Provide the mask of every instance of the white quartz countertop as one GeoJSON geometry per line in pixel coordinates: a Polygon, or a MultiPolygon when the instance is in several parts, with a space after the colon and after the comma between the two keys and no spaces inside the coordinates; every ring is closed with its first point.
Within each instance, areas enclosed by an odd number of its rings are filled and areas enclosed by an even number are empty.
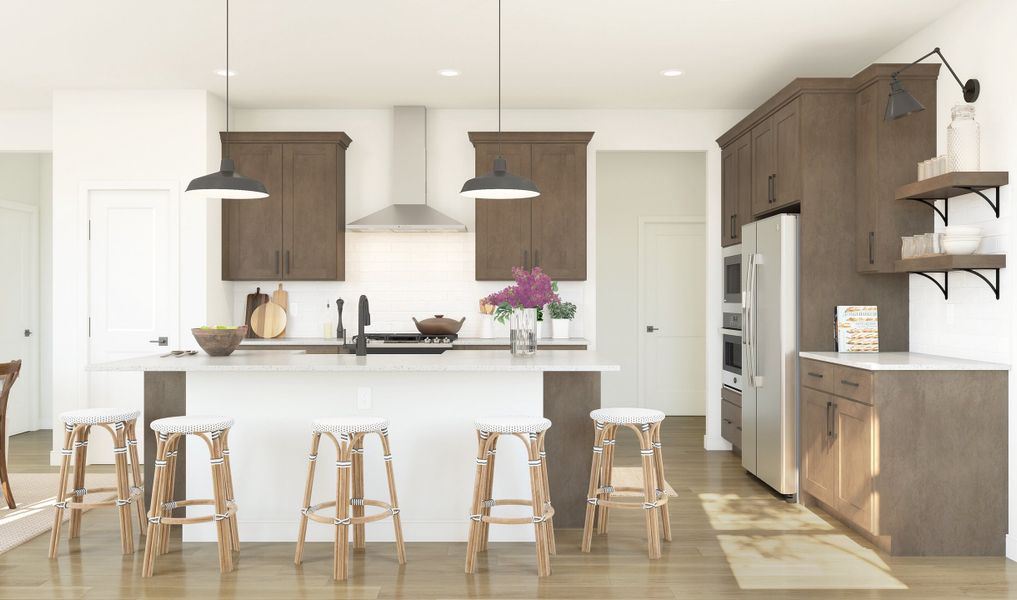
{"type": "MultiPolygon", "coordinates": [[[[311,337],[282,337],[270,339],[247,338],[242,341],[242,346],[337,346],[342,345],[341,339],[333,338],[311,337]]],[[[496,345],[501,346],[509,346],[509,338],[505,337],[489,338],[480,338],[462,337],[452,342],[454,347],[480,346],[496,345]]],[[[555,339],[538,339],[538,346],[557,346],[590,345],[589,339],[584,338],[577,338],[555,339]]]]}
{"type": "Polygon", "coordinates": [[[276,351],[238,350],[228,357],[211,357],[202,353],[191,356],[164,358],[154,355],[90,365],[85,370],[96,371],[283,372],[589,372],[620,371],[619,365],[594,352],[579,350],[565,350],[550,352],[538,352],[532,357],[515,357],[507,351],[457,351],[440,354],[406,354],[394,355],[376,354],[361,358],[351,354],[307,354],[301,351],[276,351]]]}
{"type": "Polygon", "coordinates": [[[798,355],[803,358],[871,371],[942,371],[975,370],[988,371],[1009,370],[1009,365],[910,352],[850,353],[824,352],[802,352],[798,355]]]}

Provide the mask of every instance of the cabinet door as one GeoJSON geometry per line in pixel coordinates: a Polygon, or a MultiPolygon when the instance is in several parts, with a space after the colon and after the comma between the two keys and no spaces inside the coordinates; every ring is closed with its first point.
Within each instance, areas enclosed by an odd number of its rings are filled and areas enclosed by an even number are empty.
{"type": "MultiPolygon", "coordinates": [[[[510,280],[512,267],[518,266],[530,268],[533,258],[530,251],[531,243],[531,199],[502,200],[476,199],[475,204],[476,235],[475,240],[476,280],[510,280]]],[[[531,144],[501,144],[500,154],[507,162],[509,173],[530,178],[531,144]]],[[[476,171],[478,175],[490,172],[495,158],[499,155],[499,144],[476,144],[476,171]]]]}
{"type": "Polygon", "coordinates": [[[721,195],[722,199],[721,208],[721,238],[722,246],[729,246],[737,243],[736,229],[741,229],[737,225],[738,199],[738,165],[736,147],[732,144],[722,150],[722,184],[721,195]]]}
{"type": "Polygon", "coordinates": [[[739,244],[742,240],[741,236],[742,226],[752,222],[752,145],[751,134],[747,133],[734,142],[736,150],[738,175],[737,180],[737,201],[735,215],[735,239],[739,244]]]}
{"type": "Polygon", "coordinates": [[[266,198],[253,200],[236,200],[224,199],[222,203],[223,255],[223,280],[267,280],[282,278],[283,222],[283,201],[282,148],[281,144],[243,143],[232,143],[229,149],[229,156],[235,161],[237,173],[263,182],[270,195],[266,198]]]}
{"type": "Polygon", "coordinates": [[[835,487],[836,486],[837,450],[832,433],[833,423],[833,406],[836,398],[828,394],[808,388],[801,388],[801,404],[802,484],[805,491],[833,508],[837,507],[835,487]]]}
{"type": "Polygon", "coordinates": [[[842,398],[836,398],[834,436],[837,446],[837,489],[836,507],[841,514],[869,532],[876,533],[873,518],[873,485],[874,481],[872,407],[842,398]]]}
{"type": "Polygon", "coordinates": [[[283,145],[283,247],[283,278],[290,280],[339,280],[340,251],[340,231],[344,229],[338,210],[338,150],[336,145],[322,143],[292,144],[283,145]]]}
{"type": "Polygon", "coordinates": [[[771,211],[773,194],[772,179],[775,173],[774,140],[773,122],[772,118],[757,125],[751,130],[752,180],[752,185],[751,199],[753,216],[771,211]]]}
{"type": "Polygon", "coordinates": [[[879,216],[879,195],[877,191],[878,167],[878,129],[881,118],[880,105],[886,102],[876,88],[883,89],[882,86],[871,85],[859,92],[856,98],[856,229],[855,241],[856,249],[856,267],[859,272],[877,272],[876,240],[879,216]]]}
{"type": "Polygon", "coordinates": [[[802,190],[801,163],[800,116],[800,100],[796,99],[777,111],[772,118],[775,164],[771,207],[775,209],[792,205],[801,202],[802,190]]]}
{"type": "Polygon", "coordinates": [[[531,201],[531,265],[540,267],[554,279],[579,281],[586,280],[587,220],[586,183],[586,144],[532,144],[531,149],[531,176],[542,194],[531,201]]]}

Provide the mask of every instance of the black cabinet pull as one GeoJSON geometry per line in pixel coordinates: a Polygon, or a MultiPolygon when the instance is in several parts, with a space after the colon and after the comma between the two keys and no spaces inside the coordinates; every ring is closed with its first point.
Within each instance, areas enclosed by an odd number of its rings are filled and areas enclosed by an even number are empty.
{"type": "Polygon", "coordinates": [[[279,275],[281,271],[280,252],[279,250],[275,251],[275,273],[279,275]]]}
{"type": "Polygon", "coordinates": [[[841,384],[846,385],[853,387],[859,387],[860,385],[859,383],[846,380],[842,379],[840,382],[841,384]]]}
{"type": "Polygon", "coordinates": [[[771,187],[772,189],[771,195],[773,204],[777,202],[776,190],[776,186],[777,174],[773,174],[772,177],[771,187]]]}
{"type": "Polygon", "coordinates": [[[874,232],[870,231],[868,234],[868,247],[869,263],[870,265],[874,264],[874,232]]]}
{"type": "Polygon", "coordinates": [[[812,377],[823,379],[822,378],[824,377],[823,374],[818,373],[814,372],[809,372],[806,374],[812,377]]]}
{"type": "Polygon", "coordinates": [[[832,437],[833,433],[833,429],[832,420],[833,422],[832,413],[833,403],[829,401],[827,403],[827,436],[832,437]]]}

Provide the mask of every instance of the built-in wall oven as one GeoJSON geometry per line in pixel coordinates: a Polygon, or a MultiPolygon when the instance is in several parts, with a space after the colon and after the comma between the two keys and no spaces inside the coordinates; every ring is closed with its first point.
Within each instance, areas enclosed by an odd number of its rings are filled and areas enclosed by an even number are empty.
{"type": "Polygon", "coordinates": [[[723,312],[722,345],[723,356],[722,361],[722,384],[727,387],[740,392],[742,388],[742,345],[741,312],[723,312]]]}
{"type": "Polygon", "coordinates": [[[722,249],[723,263],[723,309],[725,313],[740,313],[741,309],[742,278],[741,259],[741,244],[726,247],[722,249]]]}

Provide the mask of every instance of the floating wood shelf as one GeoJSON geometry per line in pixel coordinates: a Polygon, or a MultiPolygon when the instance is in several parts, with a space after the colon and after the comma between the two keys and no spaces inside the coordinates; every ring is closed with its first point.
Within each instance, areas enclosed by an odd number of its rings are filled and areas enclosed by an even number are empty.
{"type": "Polygon", "coordinates": [[[921,202],[931,207],[942,218],[945,225],[949,225],[948,218],[949,198],[973,193],[982,197],[994,211],[996,217],[999,218],[999,187],[1008,184],[1008,172],[982,171],[972,172],[965,171],[948,173],[908,184],[897,188],[895,195],[896,200],[908,200],[921,202]],[[983,192],[990,189],[995,190],[995,197],[993,201],[983,192]],[[943,211],[934,204],[936,200],[944,200],[943,211]]]}
{"type": "Polygon", "coordinates": [[[1001,254],[986,255],[974,254],[972,255],[942,255],[898,260],[895,264],[895,271],[899,273],[912,273],[926,278],[933,282],[944,293],[944,298],[948,300],[949,288],[949,272],[964,271],[972,274],[983,280],[993,292],[997,300],[1000,298],[1000,279],[999,270],[1006,267],[1006,256],[1001,254]],[[990,270],[994,272],[994,282],[977,270],[990,270]],[[943,283],[933,277],[930,273],[943,273],[943,283]]]}

